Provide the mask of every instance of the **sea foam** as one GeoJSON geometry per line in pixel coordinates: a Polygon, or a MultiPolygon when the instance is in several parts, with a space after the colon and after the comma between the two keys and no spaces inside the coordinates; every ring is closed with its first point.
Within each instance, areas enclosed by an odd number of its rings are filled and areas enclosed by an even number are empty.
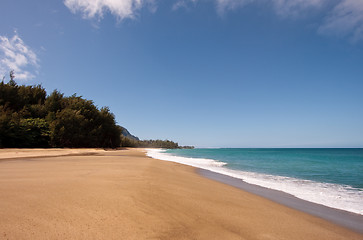
{"type": "Polygon", "coordinates": [[[323,205],[330,207],[347,211],[363,215],[363,191],[349,186],[337,184],[316,182],[315,181],[299,179],[290,177],[272,175],[243,171],[230,169],[226,167],[226,163],[210,159],[198,158],[191,158],[172,155],[161,149],[147,149],[147,155],[153,158],[162,160],[175,162],[195,167],[230,176],[244,181],[248,183],[268,188],[285,192],[301,199],[323,205]]]}

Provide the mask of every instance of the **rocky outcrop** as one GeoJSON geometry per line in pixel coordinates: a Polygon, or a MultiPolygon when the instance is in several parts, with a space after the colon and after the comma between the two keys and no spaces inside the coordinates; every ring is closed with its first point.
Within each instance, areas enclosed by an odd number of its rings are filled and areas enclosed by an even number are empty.
{"type": "Polygon", "coordinates": [[[137,137],[131,134],[130,133],[127,129],[123,127],[122,130],[122,136],[126,137],[133,140],[139,141],[140,139],[137,137]]]}

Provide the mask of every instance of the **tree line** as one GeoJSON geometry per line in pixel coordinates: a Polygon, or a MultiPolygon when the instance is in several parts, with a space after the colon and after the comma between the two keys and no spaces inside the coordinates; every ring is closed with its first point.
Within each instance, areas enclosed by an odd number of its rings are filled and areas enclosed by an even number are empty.
{"type": "Polygon", "coordinates": [[[175,142],[168,140],[136,140],[125,136],[121,136],[121,145],[125,147],[130,147],[149,148],[160,148],[175,149],[179,148],[179,149],[183,148],[184,149],[192,149],[195,147],[191,146],[179,146],[179,144],[175,142]]]}
{"type": "Polygon", "coordinates": [[[91,147],[96,148],[139,147],[179,148],[178,144],[168,140],[147,140],[142,141],[128,138],[122,135],[123,128],[116,123],[114,114],[110,112],[108,107],[97,108],[93,101],[85,99],[75,94],[68,97],[56,90],[47,96],[46,90],[40,85],[27,86],[25,85],[17,85],[14,79],[14,71],[10,71],[10,80],[8,83],[0,82],[0,148],[47,148],[52,147],[87,148],[91,147]]]}

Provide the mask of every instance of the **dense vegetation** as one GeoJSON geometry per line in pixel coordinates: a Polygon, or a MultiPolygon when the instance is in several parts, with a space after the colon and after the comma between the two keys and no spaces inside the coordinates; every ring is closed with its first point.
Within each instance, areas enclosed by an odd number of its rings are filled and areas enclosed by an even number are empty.
{"type": "Polygon", "coordinates": [[[137,140],[133,139],[123,136],[121,136],[121,145],[125,147],[130,147],[155,148],[170,148],[168,149],[180,148],[178,144],[172,141],[168,140],[137,140]]]}
{"type": "Polygon", "coordinates": [[[191,146],[179,146],[178,143],[168,140],[136,140],[125,136],[121,136],[121,145],[125,147],[131,147],[150,148],[161,148],[174,149],[178,148],[191,149],[195,147],[191,146]]]}
{"type": "Polygon", "coordinates": [[[25,147],[31,147],[35,148],[44,147],[70,147],[74,148],[87,147],[115,148],[120,146],[131,147],[147,147],[170,148],[179,148],[178,144],[171,141],[153,140],[141,141],[137,138],[133,136],[122,136],[122,132],[129,132],[120,126],[116,125],[115,118],[107,107],[97,108],[92,101],[75,95],[68,97],[58,91],[53,91],[48,97],[45,90],[41,85],[33,86],[17,85],[15,81],[13,72],[10,72],[10,81],[4,84],[4,79],[0,84],[0,148],[25,147]]]}
{"type": "Polygon", "coordinates": [[[12,73],[10,81],[6,84],[2,81],[0,84],[0,147],[99,147],[112,148],[120,146],[120,137],[122,128],[116,125],[114,116],[107,107],[99,109],[91,101],[75,95],[66,98],[62,93],[55,90],[48,97],[44,88],[40,85],[34,86],[19,86],[15,83],[12,73]]]}

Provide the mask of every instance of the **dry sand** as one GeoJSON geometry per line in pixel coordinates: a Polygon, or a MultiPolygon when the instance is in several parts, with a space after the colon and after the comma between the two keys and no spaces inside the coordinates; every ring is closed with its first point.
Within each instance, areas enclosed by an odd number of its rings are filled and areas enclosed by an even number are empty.
{"type": "Polygon", "coordinates": [[[147,158],[141,150],[129,150],[109,151],[84,149],[76,150],[28,150],[28,156],[23,149],[19,159],[19,150],[0,150],[0,176],[0,239],[267,239],[309,240],[316,239],[363,239],[363,235],[351,231],[310,215],[294,210],[241,190],[197,175],[194,168],[174,163],[147,158]]]}

